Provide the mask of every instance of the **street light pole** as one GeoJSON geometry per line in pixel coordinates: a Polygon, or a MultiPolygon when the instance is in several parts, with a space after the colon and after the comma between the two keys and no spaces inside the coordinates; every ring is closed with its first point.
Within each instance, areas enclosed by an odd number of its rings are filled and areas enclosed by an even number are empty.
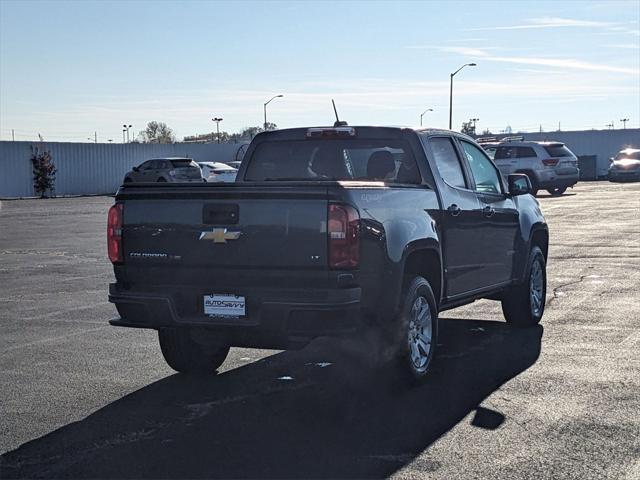
{"type": "MultiPolygon", "coordinates": [[[[123,132],[127,131],[126,132],[126,140],[128,144],[130,141],[129,129],[132,128],[132,125],[123,124],[123,128],[124,128],[123,132]]],[[[124,132],[123,134],[123,144],[124,142],[124,132]]]]}
{"type": "Polygon", "coordinates": [[[284,96],[281,94],[278,95],[276,95],[269,100],[263,105],[264,109],[264,131],[267,131],[267,105],[276,98],[280,98],[284,96]]]}
{"type": "Polygon", "coordinates": [[[470,122],[473,122],[473,131],[475,135],[476,133],[476,122],[480,120],[479,118],[472,118],[471,117],[470,122]]]}
{"type": "Polygon", "coordinates": [[[624,123],[623,124],[623,129],[626,129],[626,123],[630,120],[627,118],[622,118],[624,119],[620,119],[620,122],[624,123]]]}
{"type": "Polygon", "coordinates": [[[216,122],[216,128],[217,142],[219,145],[220,141],[219,124],[223,119],[224,118],[215,117],[211,119],[213,120],[212,121],[216,122]]]}
{"type": "Polygon", "coordinates": [[[476,66],[476,63],[469,63],[464,65],[454,72],[450,74],[450,92],[449,113],[449,130],[453,129],[452,128],[452,103],[453,81],[453,77],[460,71],[467,66],[476,66]]]}
{"type": "Polygon", "coordinates": [[[430,108],[426,110],[420,115],[420,126],[423,126],[423,116],[428,112],[432,111],[434,110],[430,108]]]}

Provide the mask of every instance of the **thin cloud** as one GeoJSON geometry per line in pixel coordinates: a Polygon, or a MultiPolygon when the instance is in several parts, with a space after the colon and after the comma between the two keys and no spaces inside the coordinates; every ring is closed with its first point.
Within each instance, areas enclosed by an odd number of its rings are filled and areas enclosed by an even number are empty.
{"type": "Polygon", "coordinates": [[[482,57],[488,56],[490,54],[484,49],[475,48],[467,47],[457,47],[453,46],[447,47],[425,46],[408,46],[405,48],[412,49],[424,49],[435,50],[444,52],[449,53],[454,53],[467,56],[482,57]]]}
{"type": "Polygon", "coordinates": [[[614,44],[606,45],[607,47],[619,49],[623,49],[640,50],[640,44],[635,44],[631,43],[629,44],[614,44]]]}
{"type": "Polygon", "coordinates": [[[609,22],[553,17],[542,17],[540,18],[533,18],[526,24],[503,26],[485,27],[479,28],[465,29],[468,31],[481,31],[504,30],[542,29],[547,28],[575,28],[579,27],[586,28],[610,28],[618,26],[619,24],[609,22]]]}
{"type": "Polygon", "coordinates": [[[411,48],[420,48],[437,50],[442,52],[458,54],[463,56],[480,58],[484,61],[488,61],[519,64],[524,65],[543,66],[559,68],[569,70],[579,70],[598,71],[616,73],[621,73],[631,75],[639,75],[640,71],[636,68],[615,66],[604,64],[589,62],[571,58],[524,57],[518,56],[500,56],[494,55],[489,52],[490,48],[480,48],[458,47],[449,46],[443,47],[428,46],[420,47],[416,46],[411,48]]]}
{"type": "Polygon", "coordinates": [[[525,57],[492,57],[485,57],[486,60],[527,65],[535,65],[569,69],[581,70],[598,71],[627,74],[632,75],[640,75],[640,71],[636,68],[620,67],[583,61],[569,58],[560,59],[525,57]]]}

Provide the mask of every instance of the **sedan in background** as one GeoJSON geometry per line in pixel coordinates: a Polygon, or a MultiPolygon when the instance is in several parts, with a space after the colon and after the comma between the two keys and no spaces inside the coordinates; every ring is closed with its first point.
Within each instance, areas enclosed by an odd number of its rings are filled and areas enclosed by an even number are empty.
{"type": "Polygon", "coordinates": [[[149,159],[125,174],[124,183],[137,182],[203,182],[200,168],[197,163],[190,158],[176,157],[149,159]]]}
{"type": "Polygon", "coordinates": [[[640,149],[631,148],[627,148],[622,150],[614,157],[610,159],[611,163],[608,170],[608,177],[610,181],[635,180],[640,180],[640,149]]]}
{"type": "Polygon", "coordinates": [[[238,170],[224,163],[218,162],[199,162],[198,165],[200,166],[202,173],[202,178],[207,182],[234,182],[237,174],[238,170]]]}

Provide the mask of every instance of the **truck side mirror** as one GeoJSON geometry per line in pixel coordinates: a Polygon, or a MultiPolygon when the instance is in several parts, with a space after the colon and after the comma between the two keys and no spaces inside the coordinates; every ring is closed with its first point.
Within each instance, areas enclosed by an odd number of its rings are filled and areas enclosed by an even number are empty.
{"type": "Polygon", "coordinates": [[[531,192],[532,186],[529,177],[525,174],[511,174],[507,176],[508,182],[508,191],[511,196],[515,196],[527,194],[531,192]]]}

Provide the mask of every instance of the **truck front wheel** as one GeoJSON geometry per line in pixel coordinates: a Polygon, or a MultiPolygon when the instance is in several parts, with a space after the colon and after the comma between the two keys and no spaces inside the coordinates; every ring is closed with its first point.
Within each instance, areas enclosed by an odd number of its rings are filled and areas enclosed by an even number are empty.
{"type": "Polygon", "coordinates": [[[423,381],[427,376],[431,366],[437,342],[438,324],[438,312],[433,291],[428,281],[424,277],[416,276],[406,280],[399,311],[399,317],[396,324],[399,328],[397,336],[398,359],[402,369],[409,372],[414,380],[423,381]]]}
{"type": "Polygon", "coordinates": [[[191,332],[187,329],[160,329],[158,332],[160,345],[163,356],[168,365],[173,369],[182,373],[195,374],[212,373],[223,363],[227,356],[230,349],[228,345],[211,345],[198,343],[192,339],[191,332]]]}
{"type": "Polygon", "coordinates": [[[540,321],[544,312],[546,296],[546,264],[544,256],[540,248],[534,245],[530,252],[528,260],[525,281],[518,285],[512,287],[504,293],[501,301],[503,313],[507,323],[516,326],[523,327],[537,325],[540,321]]]}

